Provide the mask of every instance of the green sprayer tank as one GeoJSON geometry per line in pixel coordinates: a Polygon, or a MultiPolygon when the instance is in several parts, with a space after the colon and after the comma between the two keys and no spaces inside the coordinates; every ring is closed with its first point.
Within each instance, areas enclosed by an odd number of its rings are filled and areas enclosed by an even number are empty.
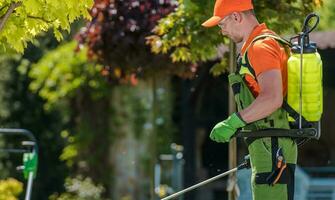
{"type": "MultiPolygon", "coordinates": [[[[307,35],[300,35],[299,40],[292,46],[291,51],[291,55],[288,61],[288,88],[287,101],[290,106],[304,117],[307,121],[312,122],[318,122],[321,118],[323,110],[322,68],[322,63],[320,55],[317,51],[316,44],[309,41],[308,33],[307,35]],[[305,37],[302,41],[300,37],[305,37]]],[[[289,117],[289,121],[294,121],[293,118],[289,117]]]]}

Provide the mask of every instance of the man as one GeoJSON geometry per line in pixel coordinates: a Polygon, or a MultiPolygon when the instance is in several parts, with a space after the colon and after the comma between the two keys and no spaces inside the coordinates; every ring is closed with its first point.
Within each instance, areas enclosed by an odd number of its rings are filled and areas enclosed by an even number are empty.
{"type": "MultiPolygon", "coordinates": [[[[237,71],[229,76],[229,82],[233,89],[238,109],[238,112],[233,114],[223,121],[215,125],[210,135],[211,139],[217,142],[228,142],[240,127],[246,130],[257,130],[273,128],[289,129],[289,125],[286,112],[282,107],[284,97],[285,98],[287,90],[287,64],[288,55],[284,45],[279,42],[280,38],[263,23],[259,24],[254,14],[251,0],[217,0],[214,9],[214,16],[207,20],[201,25],[208,27],[219,26],[223,35],[225,35],[230,38],[239,45],[242,44],[240,51],[240,58],[238,61],[237,71]]],[[[250,156],[252,175],[251,180],[253,196],[254,200],[289,200],[293,199],[294,191],[294,171],[297,158],[297,145],[291,138],[273,137],[266,137],[252,140],[250,137],[246,139],[250,156]]]]}

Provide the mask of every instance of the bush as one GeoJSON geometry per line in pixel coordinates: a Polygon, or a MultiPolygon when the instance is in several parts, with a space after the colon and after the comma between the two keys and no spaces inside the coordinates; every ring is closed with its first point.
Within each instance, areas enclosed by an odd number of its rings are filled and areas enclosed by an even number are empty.
{"type": "Polygon", "coordinates": [[[89,178],[84,178],[80,176],[79,176],[75,178],[67,178],[65,182],[65,186],[66,192],[63,193],[59,195],[60,194],[54,194],[49,197],[49,200],[104,200],[101,196],[104,191],[104,188],[100,185],[95,185],[91,179],[89,178]]]}
{"type": "Polygon", "coordinates": [[[18,196],[22,193],[23,189],[23,184],[15,179],[13,178],[7,178],[9,179],[1,180],[0,181],[0,200],[18,200],[18,196]]]}

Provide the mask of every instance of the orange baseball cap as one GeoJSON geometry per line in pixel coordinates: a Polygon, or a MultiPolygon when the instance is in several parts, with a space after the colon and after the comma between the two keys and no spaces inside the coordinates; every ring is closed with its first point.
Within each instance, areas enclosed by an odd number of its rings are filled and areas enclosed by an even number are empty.
{"type": "Polygon", "coordinates": [[[202,22],[202,26],[207,27],[212,27],[218,25],[219,22],[227,15],[233,12],[243,11],[253,9],[253,6],[251,0],[216,0],[214,8],[214,12],[212,17],[203,23],[202,22]]]}

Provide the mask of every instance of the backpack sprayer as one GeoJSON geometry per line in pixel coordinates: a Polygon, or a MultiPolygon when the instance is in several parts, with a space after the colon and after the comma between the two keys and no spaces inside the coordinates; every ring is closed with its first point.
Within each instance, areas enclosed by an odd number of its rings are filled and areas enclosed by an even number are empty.
{"type": "MultiPolygon", "coordinates": [[[[299,113],[299,129],[304,128],[304,122],[308,122],[315,125],[319,129],[315,139],[319,139],[320,135],[320,121],[323,110],[323,99],[322,76],[322,60],[317,50],[316,43],[310,41],[309,37],[309,33],[315,29],[319,22],[319,16],[313,13],[306,17],[302,31],[298,36],[292,37],[290,42],[294,39],[298,38],[298,42],[293,43],[291,50],[292,54],[288,61],[288,104],[292,106],[293,109],[299,113]],[[315,24],[310,29],[309,24],[312,18],[316,18],[315,24]]],[[[289,121],[293,122],[295,120],[289,117],[289,121]]]]}
{"type": "MultiPolygon", "coordinates": [[[[290,42],[286,41],[286,45],[290,47],[291,54],[287,62],[288,82],[287,95],[287,99],[283,101],[283,108],[288,114],[288,120],[291,126],[291,129],[271,129],[252,131],[240,131],[234,136],[239,137],[257,138],[266,137],[290,137],[296,140],[299,146],[310,139],[319,139],[321,135],[321,128],[320,121],[323,110],[323,99],[322,76],[322,60],[317,50],[316,43],[309,40],[309,33],[315,29],[319,22],[319,16],[313,13],[311,13],[305,18],[302,30],[297,36],[290,38],[290,42]],[[315,23],[311,28],[309,25],[313,18],[317,18],[315,23]],[[293,43],[291,42],[295,39],[299,40],[293,43]]],[[[266,35],[266,37],[273,37],[272,35],[266,35]]],[[[278,41],[283,42],[283,38],[278,41]]],[[[273,38],[277,40],[279,39],[275,37],[273,38]]]]}
{"type": "Polygon", "coordinates": [[[1,127],[0,131],[0,135],[17,136],[21,135],[26,137],[30,140],[28,141],[22,141],[22,143],[21,143],[23,147],[17,148],[12,148],[0,149],[0,152],[17,153],[23,154],[23,165],[17,167],[17,170],[22,170],[23,172],[24,177],[27,181],[27,185],[25,197],[25,200],[30,200],[33,183],[33,180],[36,176],[38,160],[38,148],[36,140],[34,136],[30,131],[23,129],[2,129],[1,127]]]}
{"type": "MultiPolygon", "coordinates": [[[[290,42],[286,42],[291,48],[291,55],[287,62],[288,74],[288,87],[287,102],[284,100],[284,108],[288,114],[288,119],[293,128],[294,129],[271,129],[252,131],[238,131],[235,135],[235,137],[251,138],[255,139],[265,137],[289,137],[299,141],[299,145],[311,139],[319,139],[321,134],[320,121],[323,110],[322,73],[322,60],[317,50],[316,43],[309,41],[309,33],[315,29],[319,22],[319,16],[313,13],[311,13],[305,18],[302,30],[298,35],[291,38],[290,42]],[[309,24],[312,18],[316,18],[315,24],[310,28],[309,24]],[[299,40],[292,44],[292,40],[295,39],[299,40]]],[[[249,156],[245,156],[245,162],[237,167],[211,178],[192,186],[166,197],[160,200],[169,200],[209,183],[242,169],[246,168],[250,168],[250,163],[249,156]]],[[[273,183],[277,182],[275,179],[273,183]]]]}

